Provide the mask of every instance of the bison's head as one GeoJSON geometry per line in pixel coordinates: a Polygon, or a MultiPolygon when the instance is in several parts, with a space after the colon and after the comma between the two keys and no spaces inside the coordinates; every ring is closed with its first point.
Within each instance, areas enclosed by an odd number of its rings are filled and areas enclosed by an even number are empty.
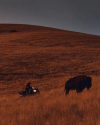
{"type": "Polygon", "coordinates": [[[87,77],[87,89],[89,89],[92,85],[92,81],[91,83],[92,79],[91,77],[87,77]]]}

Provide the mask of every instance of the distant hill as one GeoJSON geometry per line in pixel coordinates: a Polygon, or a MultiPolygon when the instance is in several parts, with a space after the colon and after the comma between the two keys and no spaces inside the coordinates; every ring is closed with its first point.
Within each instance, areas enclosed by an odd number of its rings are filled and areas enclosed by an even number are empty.
{"type": "Polygon", "coordinates": [[[40,30],[38,31],[45,30],[56,30],[58,29],[46,27],[33,25],[17,24],[0,24],[0,32],[8,32],[12,30],[16,30],[18,32],[19,31],[20,32],[31,31],[35,31],[40,30]]]}
{"type": "Polygon", "coordinates": [[[52,28],[47,27],[30,25],[16,24],[0,24],[0,47],[1,47],[0,51],[1,55],[0,60],[1,58],[0,67],[0,80],[6,80],[6,81],[18,79],[30,80],[32,77],[36,79],[60,77],[68,75],[72,75],[73,76],[81,74],[87,74],[91,75],[94,74],[96,75],[100,73],[100,69],[99,65],[100,61],[100,36],[92,35],[81,33],[63,30],[52,28]]]}

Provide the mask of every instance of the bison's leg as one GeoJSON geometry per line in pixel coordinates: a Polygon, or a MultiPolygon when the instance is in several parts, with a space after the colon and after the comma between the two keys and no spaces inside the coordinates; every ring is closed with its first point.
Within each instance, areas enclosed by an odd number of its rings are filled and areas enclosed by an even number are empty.
{"type": "Polygon", "coordinates": [[[85,83],[82,81],[81,81],[77,84],[76,89],[77,94],[78,93],[82,91],[83,91],[83,90],[85,87],[85,83]]]}
{"type": "Polygon", "coordinates": [[[84,88],[80,87],[77,87],[76,90],[77,93],[82,92],[84,88]]]}
{"type": "Polygon", "coordinates": [[[89,90],[89,88],[91,87],[87,86],[87,90],[89,90]]]}
{"type": "Polygon", "coordinates": [[[78,88],[76,88],[76,92],[78,93],[82,91],[78,88]]]}
{"type": "Polygon", "coordinates": [[[76,89],[77,94],[78,93],[82,91],[83,90],[82,86],[77,86],[76,89]]]}
{"type": "Polygon", "coordinates": [[[66,95],[70,92],[68,91],[70,90],[66,89],[66,95]]]}
{"type": "Polygon", "coordinates": [[[86,85],[87,90],[91,88],[91,83],[87,83],[87,87],[86,85]]]}

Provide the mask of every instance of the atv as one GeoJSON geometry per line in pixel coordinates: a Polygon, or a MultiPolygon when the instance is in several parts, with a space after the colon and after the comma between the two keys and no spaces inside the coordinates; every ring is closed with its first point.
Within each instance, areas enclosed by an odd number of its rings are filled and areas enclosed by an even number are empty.
{"type": "Polygon", "coordinates": [[[17,92],[22,96],[31,95],[35,95],[36,93],[40,93],[39,89],[38,88],[34,88],[32,86],[28,93],[25,91],[17,92]]]}

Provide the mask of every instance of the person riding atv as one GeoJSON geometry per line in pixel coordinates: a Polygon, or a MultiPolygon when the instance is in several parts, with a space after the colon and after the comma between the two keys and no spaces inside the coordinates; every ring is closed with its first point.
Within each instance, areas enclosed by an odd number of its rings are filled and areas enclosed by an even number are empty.
{"type": "Polygon", "coordinates": [[[29,94],[32,88],[31,86],[30,88],[30,83],[31,85],[30,81],[29,84],[28,82],[25,88],[25,92],[28,94],[29,94]]]}

